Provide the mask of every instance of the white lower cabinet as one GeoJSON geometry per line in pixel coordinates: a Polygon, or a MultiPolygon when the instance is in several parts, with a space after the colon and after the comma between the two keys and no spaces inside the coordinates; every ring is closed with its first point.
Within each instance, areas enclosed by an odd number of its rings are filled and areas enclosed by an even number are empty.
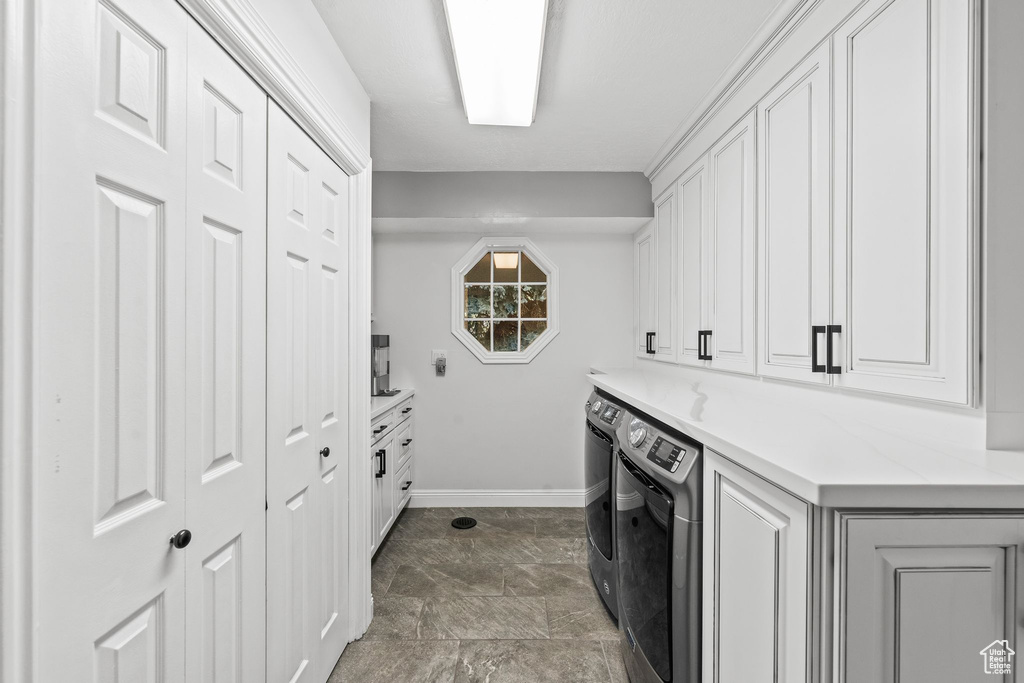
{"type": "MultiPolygon", "coordinates": [[[[1012,675],[994,675],[1000,655],[982,653],[991,646],[1020,650],[1024,640],[1024,624],[1018,620],[1024,612],[1024,514],[850,514],[839,515],[838,588],[839,601],[837,683],[934,683],[940,681],[964,683],[1019,680],[1012,675]]],[[[1020,668],[1019,661],[1010,661],[1014,673],[1020,668]]]]}
{"type": "Polygon", "coordinates": [[[703,680],[721,683],[790,683],[806,680],[808,665],[808,622],[810,530],[810,505],[705,448],[705,500],[703,652],[703,680]]]}
{"type": "Polygon", "coordinates": [[[375,418],[371,425],[372,442],[371,453],[371,554],[376,552],[391,529],[398,515],[409,501],[411,495],[413,464],[413,417],[414,411],[413,398],[402,402],[398,407],[375,418]]]}
{"type": "Polygon", "coordinates": [[[1024,631],[1024,513],[1017,511],[840,510],[813,506],[715,452],[705,448],[703,596],[703,680],[718,683],[986,683],[1019,679],[986,672],[999,665],[1000,651],[1021,649],[1024,631]]]}

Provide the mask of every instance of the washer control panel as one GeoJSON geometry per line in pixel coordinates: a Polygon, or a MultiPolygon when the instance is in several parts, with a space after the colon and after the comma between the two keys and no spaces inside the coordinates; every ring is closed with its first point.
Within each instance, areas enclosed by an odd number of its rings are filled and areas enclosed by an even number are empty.
{"type": "Polygon", "coordinates": [[[663,436],[658,436],[647,454],[646,458],[657,466],[670,472],[675,472],[679,467],[683,459],[687,454],[687,449],[673,442],[666,440],[663,436]]]}

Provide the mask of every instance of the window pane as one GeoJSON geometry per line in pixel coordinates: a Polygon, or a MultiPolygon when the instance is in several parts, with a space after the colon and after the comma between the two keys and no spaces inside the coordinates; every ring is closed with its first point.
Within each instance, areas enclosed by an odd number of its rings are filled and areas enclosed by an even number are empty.
{"type": "Polygon", "coordinates": [[[524,321],[522,324],[522,350],[526,350],[532,342],[546,330],[547,321],[524,321]]]}
{"type": "Polygon", "coordinates": [[[490,286],[468,285],[465,288],[465,318],[487,318],[491,317],[490,295],[490,286]]]}
{"type": "Polygon", "coordinates": [[[522,288],[522,305],[521,314],[523,318],[547,318],[547,285],[524,285],[522,288]]]}
{"type": "Polygon", "coordinates": [[[522,269],[522,282],[547,282],[547,275],[528,257],[526,253],[521,253],[522,269]]]}
{"type": "Polygon", "coordinates": [[[465,283],[490,282],[490,271],[491,253],[487,252],[480,260],[466,275],[464,279],[465,283]]]}
{"type": "Polygon", "coordinates": [[[465,327],[469,332],[487,351],[491,351],[490,328],[491,324],[490,321],[465,321],[465,327]]]}
{"type": "Polygon", "coordinates": [[[519,317],[518,306],[518,286],[512,285],[494,285],[494,317],[512,319],[519,317]]]}
{"type": "Polygon", "coordinates": [[[514,352],[518,351],[518,322],[514,321],[500,321],[495,323],[494,330],[494,352],[514,352]]]}
{"type": "Polygon", "coordinates": [[[495,252],[494,282],[519,282],[519,258],[520,254],[517,252],[495,252]]]}

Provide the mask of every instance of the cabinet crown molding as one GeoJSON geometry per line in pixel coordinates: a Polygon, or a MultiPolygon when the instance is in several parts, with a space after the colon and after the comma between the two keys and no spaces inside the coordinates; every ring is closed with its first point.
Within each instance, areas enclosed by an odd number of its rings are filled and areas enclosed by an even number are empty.
{"type": "Polygon", "coordinates": [[[248,0],[176,0],[182,7],[195,18],[292,119],[349,175],[359,174],[369,166],[370,154],[277,37],[273,31],[248,0]]]}

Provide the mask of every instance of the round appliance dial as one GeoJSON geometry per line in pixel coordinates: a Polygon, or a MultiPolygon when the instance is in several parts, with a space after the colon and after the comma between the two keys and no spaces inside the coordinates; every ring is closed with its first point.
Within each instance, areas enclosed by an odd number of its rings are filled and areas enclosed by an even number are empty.
{"type": "Polygon", "coordinates": [[[629,427],[629,442],[632,447],[637,448],[643,443],[647,436],[647,426],[639,419],[635,418],[631,420],[629,427]]]}

